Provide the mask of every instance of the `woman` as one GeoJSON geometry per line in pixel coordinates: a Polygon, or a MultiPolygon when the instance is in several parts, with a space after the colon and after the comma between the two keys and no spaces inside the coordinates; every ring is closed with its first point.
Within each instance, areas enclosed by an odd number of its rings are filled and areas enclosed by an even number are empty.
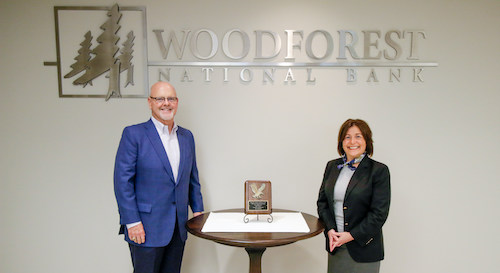
{"type": "Polygon", "coordinates": [[[342,157],[328,162],[320,190],[317,204],[319,217],[325,224],[326,247],[328,252],[328,273],[379,273],[380,262],[384,257],[382,227],[388,216],[390,201],[390,174],[387,166],[370,158],[373,153],[373,144],[371,131],[366,121],[349,119],[343,123],[339,131],[337,150],[342,157]]]}

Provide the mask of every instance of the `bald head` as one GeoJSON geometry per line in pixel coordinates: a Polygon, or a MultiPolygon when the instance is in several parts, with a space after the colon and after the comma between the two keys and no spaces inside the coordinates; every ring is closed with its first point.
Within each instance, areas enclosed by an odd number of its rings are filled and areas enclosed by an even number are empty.
{"type": "Polygon", "coordinates": [[[174,121],[174,117],[177,111],[178,101],[175,88],[169,83],[165,82],[157,82],[151,87],[151,91],[150,96],[148,99],[149,106],[152,112],[152,116],[163,124],[168,125],[171,131],[174,121]]]}
{"type": "Polygon", "coordinates": [[[175,97],[176,97],[176,93],[175,89],[171,84],[167,82],[160,81],[156,83],[151,87],[151,91],[150,96],[154,97],[158,97],[159,95],[157,94],[162,93],[164,93],[161,91],[170,91],[169,93],[173,92],[175,97]]]}

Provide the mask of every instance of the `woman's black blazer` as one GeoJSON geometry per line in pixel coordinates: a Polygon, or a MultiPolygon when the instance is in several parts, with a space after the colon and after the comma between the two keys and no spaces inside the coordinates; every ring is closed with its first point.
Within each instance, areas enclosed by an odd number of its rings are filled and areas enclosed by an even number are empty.
{"type": "MultiPolygon", "coordinates": [[[[344,213],[344,231],[350,232],[354,239],[353,241],[347,243],[346,246],[352,258],[358,262],[374,262],[384,259],[384,251],[382,231],[382,227],[386,220],[389,212],[390,200],[390,174],[387,166],[366,156],[360,163],[353,175],[348,185],[343,205],[344,213]]],[[[319,217],[325,224],[326,248],[329,252],[329,245],[327,233],[331,228],[337,231],[335,219],[333,193],[335,184],[340,172],[336,166],[343,163],[342,157],[328,162],[325,171],[317,202],[318,212],[319,217]]],[[[335,248],[331,255],[337,252],[335,248]]]]}

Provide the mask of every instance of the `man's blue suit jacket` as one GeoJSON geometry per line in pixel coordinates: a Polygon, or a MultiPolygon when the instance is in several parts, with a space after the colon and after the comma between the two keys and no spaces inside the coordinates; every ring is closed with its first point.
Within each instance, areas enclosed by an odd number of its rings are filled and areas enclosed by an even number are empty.
{"type": "Polygon", "coordinates": [[[187,232],[185,227],[188,216],[188,204],[194,212],[203,212],[203,204],[199,181],[195,155],[195,147],[193,134],[188,130],[178,126],[177,133],[180,151],[180,159],[177,183],[175,183],[168,157],[153,122],[150,120],[144,123],[126,127],[123,132],[116,157],[114,175],[114,186],[120,217],[121,230],[125,235],[125,240],[132,244],[136,244],[129,239],[125,224],[142,221],[145,231],[146,242],[140,246],[151,247],[159,247],[168,245],[173,234],[177,217],[181,237],[184,242],[187,238],[187,232]]]}

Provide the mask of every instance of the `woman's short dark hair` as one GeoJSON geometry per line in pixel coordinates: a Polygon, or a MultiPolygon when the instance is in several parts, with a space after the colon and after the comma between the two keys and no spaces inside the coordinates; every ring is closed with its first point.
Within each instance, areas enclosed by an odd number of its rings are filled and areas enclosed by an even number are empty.
{"type": "Polygon", "coordinates": [[[364,121],[360,119],[349,119],[344,122],[340,128],[338,136],[338,145],[337,149],[340,155],[344,155],[345,153],[343,146],[343,141],[347,133],[348,129],[356,125],[360,130],[366,143],[366,153],[371,156],[373,153],[373,146],[372,133],[370,128],[368,124],[364,121]]]}

